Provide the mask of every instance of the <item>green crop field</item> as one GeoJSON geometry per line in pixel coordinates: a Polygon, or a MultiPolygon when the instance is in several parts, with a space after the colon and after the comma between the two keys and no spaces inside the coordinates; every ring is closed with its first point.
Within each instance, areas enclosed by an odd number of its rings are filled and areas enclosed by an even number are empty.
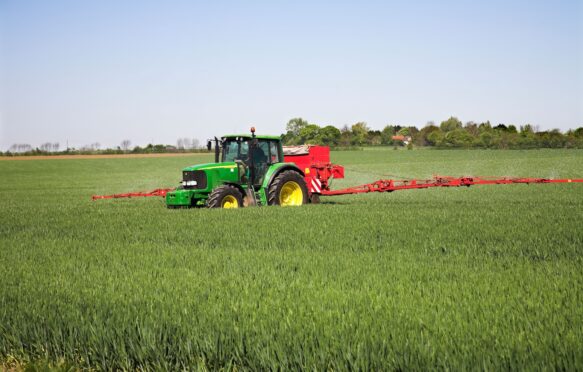
{"type": "MultiPolygon", "coordinates": [[[[182,167],[212,159],[206,155],[187,157],[116,159],[0,161],[0,366],[43,366],[101,369],[240,369],[391,370],[466,369],[583,370],[583,184],[518,185],[401,191],[392,193],[322,198],[322,204],[293,208],[264,207],[234,210],[166,209],[161,198],[90,201],[91,195],[142,190],[178,185],[182,167]]],[[[433,174],[583,178],[583,150],[463,151],[369,149],[364,151],[332,152],[333,161],[346,167],[346,179],[336,181],[335,188],[391,177],[429,177],[433,174]]]]}

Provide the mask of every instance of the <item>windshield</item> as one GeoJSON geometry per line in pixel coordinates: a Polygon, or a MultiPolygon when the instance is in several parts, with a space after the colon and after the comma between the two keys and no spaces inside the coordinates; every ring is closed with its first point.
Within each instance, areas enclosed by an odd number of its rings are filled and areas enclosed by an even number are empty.
{"type": "Polygon", "coordinates": [[[226,140],[223,145],[223,162],[233,162],[239,160],[246,161],[248,157],[248,144],[247,140],[236,140],[226,140]]]}

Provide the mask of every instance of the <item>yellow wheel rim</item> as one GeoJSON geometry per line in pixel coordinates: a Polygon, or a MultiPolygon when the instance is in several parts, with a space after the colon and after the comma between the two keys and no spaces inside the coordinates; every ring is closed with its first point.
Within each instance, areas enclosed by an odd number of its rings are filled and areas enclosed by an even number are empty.
{"type": "Polygon", "coordinates": [[[231,195],[228,195],[223,198],[221,206],[223,208],[238,208],[239,206],[238,199],[231,195]]]}
{"type": "Polygon", "coordinates": [[[295,206],[303,204],[303,192],[300,186],[297,182],[293,181],[288,181],[282,186],[279,197],[279,204],[282,206],[295,206]]]}

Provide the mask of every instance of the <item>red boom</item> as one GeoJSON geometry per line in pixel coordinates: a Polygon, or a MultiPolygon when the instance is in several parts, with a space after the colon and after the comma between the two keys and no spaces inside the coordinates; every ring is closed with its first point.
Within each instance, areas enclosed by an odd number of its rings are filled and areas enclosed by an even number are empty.
{"type": "Polygon", "coordinates": [[[455,187],[479,185],[516,184],[547,183],[560,183],[583,182],[583,179],[557,179],[535,178],[509,178],[463,177],[457,178],[445,176],[437,176],[432,179],[428,180],[379,180],[372,183],[338,190],[322,190],[321,194],[327,196],[376,192],[390,192],[399,190],[414,189],[421,189],[433,187],[455,187]]]}
{"type": "Polygon", "coordinates": [[[135,192],[118,194],[106,195],[96,195],[92,196],[92,200],[103,199],[123,198],[142,197],[152,197],[156,196],[165,197],[167,192],[174,190],[174,188],[168,188],[164,189],[157,189],[147,192],[135,192]]]}

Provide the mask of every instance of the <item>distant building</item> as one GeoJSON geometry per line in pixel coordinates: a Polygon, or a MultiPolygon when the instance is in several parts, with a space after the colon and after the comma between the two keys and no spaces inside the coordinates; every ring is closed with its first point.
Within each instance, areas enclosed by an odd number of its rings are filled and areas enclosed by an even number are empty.
{"type": "Polygon", "coordinates": [[[393,137],[392,135],[392,140],[395,141],[399,141],[403,143],[404,145],[408,145],[411,141],[411,137],[409,136],[398,135],[394,135],[393,137]]]}

